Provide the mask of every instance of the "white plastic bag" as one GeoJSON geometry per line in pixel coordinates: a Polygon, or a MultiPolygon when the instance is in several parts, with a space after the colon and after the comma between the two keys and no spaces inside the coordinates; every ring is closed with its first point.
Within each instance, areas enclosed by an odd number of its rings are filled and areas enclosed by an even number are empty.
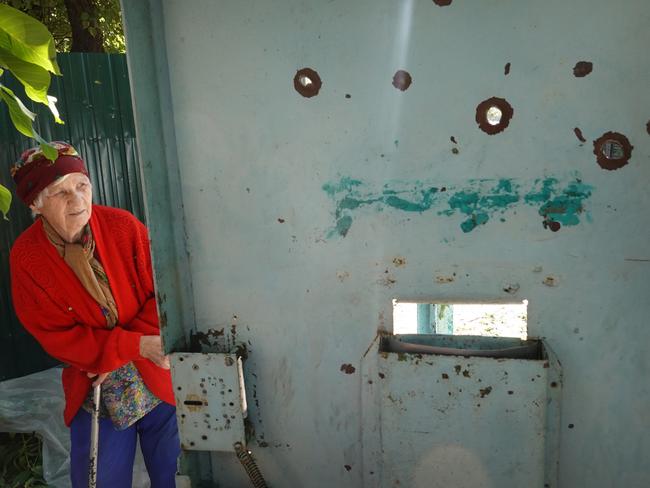
{"type": "MultiPolygon", "coordinates": [[[[38,433],[43,442],[43,471],[46,482],[54,488],[70,488],[69,465],[70,439],[69,430],[63,422],[64,399],[61,378],[62,369],[58,367],[0,383],[0,432],[38,433]]],[[[150,484],[140,450],[137,449],[133,480],[133,488],[148,488],[150,484]]]]}

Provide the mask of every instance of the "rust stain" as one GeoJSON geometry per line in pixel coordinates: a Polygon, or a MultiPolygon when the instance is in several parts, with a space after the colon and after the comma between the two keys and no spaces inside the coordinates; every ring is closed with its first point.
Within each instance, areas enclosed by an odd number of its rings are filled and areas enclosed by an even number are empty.
{"type": "Polygon", "coordinates": [[[337,271],[336,275],[338,280],[341,282],[344,282],[350,276],[349,272],[345,271],[337,271]]]}
{"type": "Polygon", "coordinates": [[[449,375],[446,373],[442,373],[442,375],[441,375],[443,379],[449,379],[449,375]]]}
{"type": "Polygon", "coordinates": [[[378,283],[384,286],[388,287],[392,287],[397,281],[392,275],[388,274],[385,275],[385,276],[378,280],[378,283]]]}
{"type": "Polygon", "coordinates": [[[201,352],[203,346],[211,347],[215,345],[218,341],[219,337],[224,335],[224,329],[223,328],[219,329],[209,329],[205,332],[201,332],[199,331],[195,332],[190,335],[190,352],[201,352]],[[214,342],[210,339],[214,339],[214,342]]]}
{"type": "Polygon", "coordinates": [[[548,275],[543,281],[543,284],[550,287],[554,287],[558,285],[558,280],[556,277],[548,275]]]}
{"type": "Polygon", "coordinates": [[[573,69],[573,73],[575,77],[584,77],[591,73],[593,69],[593,63],[585,61],[580,61],[576,63],[573,69]]]}
{"type": "Polygon", "coordinates": [[[519,290],[521,286],[517,283],[512,283],[514,284],[509,284],[503,288],[503,291],[507,293],[512,295],[516,294],[519,290]]]}
{"type": "Polygon", "coordinates": [[[550,229],[551,231],[556,232],[560,230],[562,225],[558,222],[553,220],[544,220],[542,223],[544,228],[550,229]]]}
{"type": "Polygon", "coordinates": [[[346,464],[345,466],[344,464],[344,468],[349,472],[352,469],[351,466],[346,464]]]}
{"type": "Polygon", "coordinates": [[[340,370],[346,374],[352,374],[357,370],[350,364],[346,363],[341,365],[340,370]]]}
{"type": "Polygon", "coordinates": [[[506,76],[510,73],[511,63],[509,62],[505,65],[504,69],[504,73],[506,76]]]}
{"type": "Polygon", "coordinates": [[[434,3],[439,6],[447,6],[451,5],[452,1],[453,0],[433,0],[434,3]]]}
{"type": "Polygon", "coordinates": [[[444,284],[451,283],[456,279],[452,276],[447,276],[439,275],[435,277],[435,281],[440,284],[444,284]]]}
{"type": "Polygon", "coordinates": [[[399,257],[395,257],[392,261],[395,267],[402,267],[406,265],[406,258],[397,256],[399,257]]]}
{"type": "Polygon", "coordinates": [[[467,370],[463,370],[462,375],[467,378],[470,378],[471,377],[469,371],[467,370]]]}
{"type": "Polygon", "coordinates": [[[394,75],[392,82],[393,86],[398,89],[402,91],[406,91],[412,83],[412,78],[410,74],[406,71],[402,70],[398,70],[394,75]]]}
{"type": "Polygon", "coordinates": [[[279,218],[276,220],[280,223],[285,223],[285,219],[281,218],[279,218]]]}
{"type": "Polygon", "coordinates": [[[633,148],[626,136],[619,133],[610,131],[605,133],[599,138],[593,142],[594,148],[593,152],[596,156],[597,162],[603,169],[610,170],[615,170],[627,165],[631,156],[633,148]],[[611,153],[606,155],[608,151],[607,144],[611,146],[620,147],[621,155],[611,153]]]}
{"type": "Polygon", "coordinates": [[[452,154],[457,155],[459,154],[459,149],[455,147],[451,149],[452,154]]]}
{"type": "Polygon", "coordinates": [[[461,370],[462,369],[460,365],[456,365],[455,364],[454,369],[457,375],[460,374],[461,370]]]}
{"type": "Polygon", "coordinates": [[[297,71],[293,79],[294,87],[303,97],[310,98],[318,94],[322,85],[322,80],[316,71],[310,68],[304,68],[297,71]]]}
{"type": "Polygon", "coordinates": [[[451,136],[450,139],[452,143],[457,144],[458,144],[457,141],[454,136],[451,136]]]}
{"type": "Polygon", "coordinates": [[[378,376],[382,379],[386,378],[385,377],[385,374],[380,372],[379,371],[378,376]]]}
{"type": "Polygon", "coordinates": [[[646,129],[648,134],[650,134],[650,120],[649,120],[646,125],[646,129]]]}
{"type": "Polygon", "coordinates": [[[493,135],[501,132],[507,128],[511,119],[512,119],[514,111],[512,107],[504,98],[493,97],[483,101],[477,106],[475,119],[480,129],[489,135],[493,135]],[[501,112],[501,119],[497,124],[491,125],[488,121],[488,110],[493,107],[498,108],[501,112]]]}
{"type": "Polygon", "coordinates": [[[491,393],[492,389],[491,385],[487,387],[482,389],[480,389],[480,397],[483,398],[491,393]]]}
{"type": "Polygon", "coordinates": [[[587,141],[586,140],[584,137],[580,128],[576,127],[575,129],[574,127],[574,132],[579,141],[583,143],[587,141]]]}

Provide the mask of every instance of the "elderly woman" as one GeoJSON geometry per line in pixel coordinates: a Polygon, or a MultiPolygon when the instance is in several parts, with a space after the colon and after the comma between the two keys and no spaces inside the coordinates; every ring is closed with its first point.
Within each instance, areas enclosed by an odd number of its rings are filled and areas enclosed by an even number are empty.
{"type": "Polygon", "coordinates": [[[87,487],[88,481],[92,396],[92,385],[103,383],[99,437],[98,486],[113,488],[130,487],[137,437],[140,443],[153,488],[174,486],[176,461],[180,451],[168,358],[162,353],[147,230],[134,216],[123,210],[92,204],[92,189],[84,161],[69,144],[55,143],[59,156],[54,162],[47,160],[39,149],[27,150],[12,170],[18,196],[36,214],[36,221],[15,242],[10,255],[13,303],[19,320],[49,354],[68,365],[63,369],[62,380],[66,401],[64,419],[71,432],[71,476],[73,487],[87,487]]]}

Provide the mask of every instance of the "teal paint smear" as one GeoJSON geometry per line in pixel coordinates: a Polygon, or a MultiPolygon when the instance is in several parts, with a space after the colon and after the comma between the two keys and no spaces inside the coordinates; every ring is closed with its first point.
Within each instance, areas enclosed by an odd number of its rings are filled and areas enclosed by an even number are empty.
{"type": "Polygon", "coordinates": [[[345,191],[351,191],[355,187],[361,186],[363,183],[359,180],[352,179],[348,177],[344,177],[337,183],[327,183],[322,186],[322,188],[328,195],[333,196],[338,193],[345,191]]]}
{"type": "MultiPolygon", "coordinates": [[[[468,233],[488,223],[495,214],[503,214],[519,205],[536,206],[545,227],[551,222],[555,223],[551,228],[556,231],[561,225],[572,226],[579,224],[581,214],[585,213],[587,221],[591,221],[591,215],[585,211],[584,201],[592,196],[593,187],[584,183],[576,173],[567,183],[561,184],[558,178],[552,177],[537,179],[530,183],[519,180],[504,178],[497,180],[484,179],[470,180],[464,186],[441,188],[419,180],[413,182],[391,181],[383,185],[380,190],[375,190],[361,180],[343,177],[338,181],[325,183],[322,188],[335,203],[335,226],[328,231],[328,238],[335,236],[346,237],[353,224],[353,217],[364,207],[371,207],[378,212],[388,209],[405,212],[415,212],[422,213],[437,208],[437,216],[452,217],[457,214],[465,217],[460,224],[461,231],[468,233]]],[[[506,218],[500,217],[498,221],[505,222],[506,218]]]]}
{"type": "Polygon", "coordinates": [[[479,187],[477,190],[473,191],[462,190],[453,194],[448,201],[449,209],[438,213],[444,215],[451,216],[457,211],[469,217],[461,223],[461,230],[466,233],[470,232],[480,225],[486,224],[490,220],[490,215],[499,212],[503,212],[520,200],[518,192],[518,185],[509,180],[501,179],[490,189],[482,194],[481,186],[490,180],[479,180],[475,182],[479,187]]]}
{"type": "Polygon", "coordinates": [[[340,235],[344,237],[346,236],[352,224],[352,217],[348,216],[346,216],[341,218],[337,221],[336,228],[336,232],[340,235]]]}
{"type": "MultiPolygon", "coordinates": [[[[575,182],[569,184],[559,195],[555,196],[541,206],[538,212],[541,216],[545,217],[545,222],[557,222],[565,226],[574,226],[580,223],[579,215],[584,212],[584,200],[591,196],[593,188],[589,185],[582,183],[580,179],[575,182]]],[[[591,216],[587,213],[587,219],[590,220],[591,216]]]]}

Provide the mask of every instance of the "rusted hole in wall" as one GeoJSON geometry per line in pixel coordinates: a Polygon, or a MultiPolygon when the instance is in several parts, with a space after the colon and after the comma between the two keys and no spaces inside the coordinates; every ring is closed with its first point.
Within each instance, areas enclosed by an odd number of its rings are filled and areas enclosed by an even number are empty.
{"type": "Polygon", "coordinates": [[[591,73],[593,69],[593,63],[585,61],[580,61],[576,63],[573,69],[573,73],[575,77],[584,77],[591,73]]]}
{"type": "Polygon", "coordinates": [[[398,70],[394,75],[392,83],[394,87],[402,91],[406,91],[412,83],[412,78],[410,74],[406,71],[402,70],[398,70]]]}
{"type": "Polygon", "coordinates": [[[614,132],[607,132],[594,141],[594,153],[596,156],[598,164],[604,169],[609,170],[616,170],[628,164],[633,148],[628,139],[622,134],[614,132]]]}
{"type": "Polygon", "coordinates": [[[321,79],[317,72],[310,68],[304,68],[297,71],[293,80],[296,91],[306,98],[312,97],[318,94],[322,84],[321,79]]]}
{"type": "Polygon", "coordinates": [[[513,114],[513,107],[504,99],[496,97],[485,100],[479,104],[476,110],[476,121],[480,129],[491,135],[501,132],[508,126],[513,114]]]}
{"type": "Polygon", "coordinates": [[[452,0],[433,0],[434,3],[439,6],[449,6],[452,2],[452,0]]]}

